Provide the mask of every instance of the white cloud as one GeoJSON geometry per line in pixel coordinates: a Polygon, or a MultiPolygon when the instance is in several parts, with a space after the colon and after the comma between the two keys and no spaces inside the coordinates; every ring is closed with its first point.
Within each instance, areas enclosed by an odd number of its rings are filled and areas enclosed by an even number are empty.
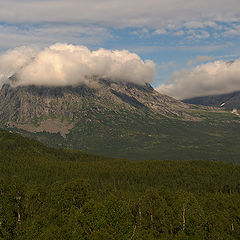
{"type": "Polygon", "coordinates": [[[199,53],[200,52],[208,52],[210,53],[216,51],[220,49],[226,49],[234,46],[235,45],[231,42],[226,42],[228,43],[221,44],[213,43],[215,44],[205,45],[183,45],[183,43],[176,44],[175,46],[168,45],[166,46],[156,45],[158,46],[149,45],[151,46],[145,45],[140,45],[131,49],[131,51],[132,51],[143,54],[150,53],[154,53],[158,51],[163,51],[161,52],[168,51],[177,51],[183,53],[181,54],[185,54],[187,52],[199,53]]]}
{"type": "Polygon", "coordinates": [[[0,67],[1,85],[8,81],[8,77],[14,74],[16,74],[18,80],[14,84],[14,86],[23,85],[30,85],[59,86],[83,84],[90,84],[92,80],[90,79],[92,76],[96,76],[109,79],[113,81],[130,82],[138,84],[150,83],[153,79],[155,72],[155,65],[151,60],[142,61],[138,55],[125,50],[114,50],[114,51],[102,49],[91,51],[86,46],[78,46],[63,44],[56,44],[42,50],[36,51],[34,49],[26,47],[17,48],[6,53],[0,56],[0,67]]]}
{"type": "Polygon", "coordinates": [[[229,27],[225,28],[225,30],[222,34],[223,37],[227,37],[238,36],[240,35],[240,25],[238,25],[232,24],[231,27],[229,27]]]}
{"type": "MultiPolygon", "coordinates": [[[[53,0],[25,0],[21,1],[17,0],[0,0],[0,27],[3,26],[0,30],[0,49],[31,44],[38,44],[49,45],[59,41],[64,42],[69,42],[75,44],[83,44],[92,47],[93,44],[97,45],[111,37],[112,29],[124,29],[132,31],[140,37],[150,38],[152,33],[156,35],[169,34],[176,36],[183,36],[189,29],[194,32],[190,33],[191,40],[201,41],[210,37],[209,28],[219,31],[225,23],[233,24],[235,22],[240,22],[240,4],[239,0],[206,0],[198,1],[186,0],[182,1],[176,0],[163,0],[159,1],[153,0],[146,1],[142,0],[124,0],[120,1],[114,0],[53,0]]],[[[237,35],[239,31],[233,29],[227,32],[223,36],[237,35]]],[[[211,35],[217,37],[216,32],[211,35]]]]}
{"type": "Polygon", "coordinates": [[[209,27],[217,29],[220,27],[218,27],[219,25],[214,21],[208,20],[210,21],[187,21],[183,26],[187,28],[188,29],[199,29],[207,27],[209,27]]]}
{"type": "Polygon", "coordinates": [[[193,65],[200,62],[203,62],[212,60],[212,56],[197,56],[195,59],[191,60],[190,59],[187,63],[187,65],[193,65]]]}
{"type": "Polygon", "coordinates": [[[157,87],[157,90],[162,93],[172,96],[179,99],[189,98],[193,97],[227,93],[240,90],[240,58],[232,63],[222,61],[218,61],[210,63],[200,65],[189,71],[185,70],[180,72],[176,72],[173,76],[173,81],[171,84],[161,85],[157,87]]]}
{"type": "Polygon", "coordinates": [[[180,30],[176,32],[173,34],[176,36],[182,36],[186,33],[182,30],[180,30]]]}
{"type": "Polygon", "coordinates": [[[209,32],[208,32],[204,30],[198,30],[200,31],[192,30],[188,30],[187,33],[189,34],[189,38],[192,39],[197,40],[206,39],[210,37],[210,36],[209,32]]]}
{"type": "Polygon", "coordinates": [[[205,25],[201,22],[193,21],[188,21],[190,22],[186,22],[184,25],[184,27],[192,29],[199,28],[203,28],[204,26],[205,25]]]}
{"type": "Polygon", "coordinates": [[[63,42],[70,42],[74,44],[79,44],[79,43],[90,46],[94,46],[102,42],[107,39],[111,39],[113,37],[106,28],[94,26],[84,26],[65,24],[43,24],[45,25],[22,27],[20,27],[9,25],[0,26],[0,49],[7,49],[19,46],[25,45],[36,44],[44,46],[48,46],[60,40],[63,42]]]}
{"type": "Polygon", "coordinates": [[[165,29],[158,29],[154,31],[153,34],[156,35],[163,35],[167,33],[165,29]]]}
{"type": "Polygon", "coordinates": [[[131,34],[136,35],[141,38],[146,38],[150,37],[150,33],[148,29],[146,28],[141,28],[143,29],[139,29],[131,32],[131,34]]]}
{"type": "Polygon", "coordinates": [[[5,1],[1,0],[0,19],[1,22],[16,23],[53,23],[57,23],[69,22],[67,23],[99,24],[110,27],[148,27],[156,29],[170,25],[174,26],[185,25],[192,28],[201,27],[202,23],[215,28],[216,21],[231,22],[239,20],[240,14],[240,4],[239,0],[207,0],[198,1],[186,0],[182,1],[176,0],[160,0],[162,1],[150,0],[147,1],[143,0],[124,0],[120,1],[116,0],[103,0],[99,1],[95,0],[67,0],[50,0],[46,1],[38,0],[28,0],[26,1],[12,0],[5,1]]]}
{"type": "Polygon", "coordinates": [[[38,49],[30,47],[21,47],[10,50],[0,56],[0,88],[4,82],[10,77],[14,74],[18,72],[25,66],[31,62],[38,52],[38,49]]]}

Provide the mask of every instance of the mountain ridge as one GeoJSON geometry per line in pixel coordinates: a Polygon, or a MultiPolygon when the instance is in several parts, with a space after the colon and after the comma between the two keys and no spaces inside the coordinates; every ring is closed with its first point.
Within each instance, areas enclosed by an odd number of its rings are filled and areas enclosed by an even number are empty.
{"type": "Polygon", "coordinates": [[[238,161],[239,147],[235,141],[229,146],[229,139],[238,139],[239,117],[227,111],[215,108],[189,105],[157,92],[149,85],[140,85],[125,83],[118,83],[103,79],[99,79],[90,86],[45,87],[27,86],[12,87],[6,83],[0,91],[0,126],[9,130],[37,140],[53,147],[79,149],[86,152],[113,157],[140,160],[147,159],[182,160],[209,160],[238,161]],[[227,155],[222,147],[231,149],[231,153],[227,155]]]}
{"type": "MultiPolygon", "coordinates": [[[[84,97],[89,98],[86,100],[95,100],[99,105],[103,105],[100,103],[108,104],[112,102],[116,104],[124,105],[124,107],[129,109],[138,108],[143,108],[156,111],[162,115],[179,115],[185,109],[189,109],[188,105],[185,104],[168,96],[160,94],[156,91],[148,84],[143,86],[130,83],[117,83],[101,79],[95,83],[94,87],[83,85],[75,86],[55,87],[33,86],[35,85],[27,86],[12,87],[8,84],[5,84],[0,91],[1,103],[1,109],[0,116],[1,120],[5,120],[2,116],[4,109],[10,107],[7,111],[12,112],[11,107],[14,107],[21,111],[22,111],[19,119],[16,115],[15,121],[20,122],[25,120],[20,117],[30,108],[29,102],[33,105],[36,111],[31,110],[31,114],[28,114],[27,118],[31,119],[35,113],[39,117],[39,111],[42,112],[58,114],[60,109],[64,110],[67,116],[67,107],[61,105],[59,109],[56,109],[54,100],[58,100],[58,103],[62,103],[65,101],[71,101],[70,104],[79,104],[80,108],[84,101],[84,97]],[[40,102],[41,107],[38,111],[38,107],[35,103],[41,99],[45,99],[45,102],[40,102]],[[25,111],[20,109],[25,107],[25,111]],[[25,95],[28,99],[24,99],[25,95]],[[170,104],[174,105],[172,108],[170,104]]],[[[6,115],[6,121],[8,118],[6,115]]],[[[68,109],[72,111],[73,109],[68,109]]]]}
{"type": "MultiPolygon", "coordinates": [[[[170,97],[161,94],[156,91],[148,84],[143,86],[130,83],[116,83],[103,79],[94,82],[93,86],[80,85],[78,86],[53,87],[37,86],[23,86],[13,87],[9,84],[5,84],[0,91],[0,120],[4,125],[12,128],[14,127],[35,133],[38,132],[60,133],[64,138],[74,126],[73,122],[87,114],[83,109],[87,108],[91,111],[97,113],[109,110],[120,113],[120,109],[124,109],[128,111],[140,111],[153,112],[166,117],[171,117],[175,116],[180,117],[183,115],[190,117],[186,111],[189,107],[185,104],[170,97]]],[[[93,120],[88,118],[84,120],[87,123],[93,120]]],[[[10,80],[17,81],[14,78],[10,80]]]]}
{"type": "Polygon", "coordinates": [[[218,107],[223,108],[229,110],[231,110],[235,108],[238,109],[240,109],[240,91],[236,91],[230,93],[213,95],[196,97],[182,100],[184,103],[191,104],[202,105],[218,107]]]}

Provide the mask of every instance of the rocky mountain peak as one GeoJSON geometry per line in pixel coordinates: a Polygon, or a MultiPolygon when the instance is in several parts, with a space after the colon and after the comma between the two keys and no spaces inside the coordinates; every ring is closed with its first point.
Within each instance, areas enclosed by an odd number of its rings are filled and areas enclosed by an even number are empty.
{"type": "Polygon", "coordinates": [[[114,129],[114,135],[118,142],[121,138],[118,134],[119,131],[123,131],[125,126],[129,129],[136,128],[131,125],[137,121],[143,126],[153,121],[155,122],[163,118],[192,119],[188,112],[190,106],[168,96],[161,94],[153,89],[150,84],[138,85],[132,83],[114,82],[107,79],[97,79],[90,85],[84,85],[57,87],[36,86],[32,85],[28,86],[18,86],[14,87],[9,84],[4,84],[0,91],[0,123],[1,127],[7,128],[27,136],[35,137],[39,140],[45,142],[54,141],[49,139],[55,138],[57,146],[62,146],[63,142],[65,146],[80,148],[85,149],[83,142],[79,143],[79,136],[85,140],[94,134],[94,141],[102,136],[107,137],[114,129]],[[82,137],[83,131],[86,137],[82,137]],[[58,137],[60,137],[66,140],[62,140],[58,137]],[[43,135],[46,133],[51,135],[43,135]]]}
{"type": "Polygon", "coordinates": [[[5,84],[0,91],[0,120],[3,122],[9,122],[13,121],[17,123],[22,123],[31,122],[34,120],[46,115],[55,115],[53,116],[63,115],[72,119],[79,113],[81,112],[83,105],[91,105],[94,103],[98,108],[113,109],[117,112],[119,108],[125,108],[129,110],[144,109],[150,111],[154,111],[165,116],[172,115],[181,115],[189,106],[170,97],[161,94],[154,90],[150,84],[138,85],[131,83],[117,83],[104,79],[100,79],[90,86],[84,85],[58,87],[32,86],[21,86],[13,87],[9,84],[5,84]]]}

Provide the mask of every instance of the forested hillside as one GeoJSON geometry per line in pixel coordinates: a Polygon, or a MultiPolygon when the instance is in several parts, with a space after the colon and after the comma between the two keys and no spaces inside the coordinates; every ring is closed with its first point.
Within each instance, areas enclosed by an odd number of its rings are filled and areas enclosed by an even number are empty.
{"type": "Polygon", "coordinates": [[[125,240],[133,239],[137,240],[174,239],[210,239],[215,240],[240,239],[240,166],[231,164],[212,161],[132,161],[106,158],[77,151],[49,148],[40,143],[0,129],[0,239],[25,239],[52,240],[56,239],[107,240],[125,240]]]}

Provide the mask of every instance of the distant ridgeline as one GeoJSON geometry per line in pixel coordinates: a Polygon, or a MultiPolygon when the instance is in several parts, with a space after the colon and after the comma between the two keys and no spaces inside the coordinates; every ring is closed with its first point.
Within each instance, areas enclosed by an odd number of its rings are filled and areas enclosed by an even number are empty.
{"type": "Polygon", "coordinates": [[[214,95],[197,97],[183,100],[183,102],[192,104],[219,107],[230,110],[236,109],[240,109],[240,91],[236,91],[238,92],[234,92],[225,94],[214,95]]]}
{"type": "Polygon", "coordinates": [[[95,79],[94,85],[88,86],[84,85],[59,87],[19,86],[15,87],[5,84],[0,91],[0,126],[4,128],[42,142],[52,147],[77,149],[91,153],[111,157],[141,160],[147,159],[176,160],[215,160],[233,162],[239,162],[240,150],[239,146],[240,138],[240,120],[239,116],[223,109],[189,105],[157,92],[149,84],[141,85],[123,82],[116,82],[105,79],[95,79]]]}
{"type": "Polygon", "coordinates": [[[107,158],[78,151],[49,148],[38,142],[4,130],[0,130],[0,227],[0,239],[8,240],[37,239],[41,240],[62,239],[106,240],[114,239],[118,240],[129,239],[143,240],[172,239],[223,239],[240,239],[240,165],[210,161],[132,161],[107,158]]]}

